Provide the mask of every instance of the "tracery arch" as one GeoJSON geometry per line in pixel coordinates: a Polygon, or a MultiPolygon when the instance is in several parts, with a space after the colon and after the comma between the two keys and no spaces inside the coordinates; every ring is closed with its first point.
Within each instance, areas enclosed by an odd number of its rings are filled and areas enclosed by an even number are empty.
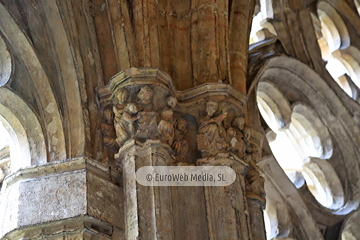
{"type": "Polygon", "coordinates": [[[4,41],[1,35],[0,36],[0,87],[4,86],[4,85],[9,81],[12,70],[12,60],[10,54],[4,41]]]}
{"type": "MultiPolygon", "coordinates": [[[[342,187],[335,172],[328,163],[314,163],[309,159],[316,158],[327,159],[331,157],[332,153],[332,142],[327,129],[311,108],[301,103],[297,103],[292,107],[291,120],[287,128],[274,129],[273,137],[267,137],[274,155],[289,178],[297,187],[301,186],[305,180],[310,191],[318,201],[319,203],[328,208],[337,208],[343,204],[343,199],[335,199],[334,196],[343,195],[342,187]],[[326,177],[327,173],[331,175],[332,182],[326,177]],[[330,184],[336,182],[334,187],[330,184]]],[[[262,115],[269,126],[276,124],[276,118],[268,118],[268,114],[264,114],[264,106],[260,90],[258,90],[259,107],[262,115]]],[[[268,112],[276,108],[273,107],[268,110],[268,112]]]]}
{"type": "MultiPolygon", "coordinates": [[[[345,182],[347,182],[348,174],[341,173],[335,174],[334,168],[340,166],[344,167],[345,163],[352,162],[357,154],[349,136],[345,136],[341,137],[343,129],[348,127],[340,122],[334,122],[334,119],[339,119],[336,112],[343,108],[340,101],[325,82],[312,70],[307,66],[294,59],[283,57],[277,57],[269,60],[257,76],[257,80],[259,80],[259,89],[262,89],[261,85],[262,81],[273,84],[281,93],[286,100],[292,105],[291,110],[291,121],[287,128],[282,128],[274,129],[274,133],[268,132],[267,137],[271,145],[278,138],[287,139],[290,145],[278,144],[279,152],[292,147],[291,156],[292,159],[297,159],[297,163],[295,167],[290,164],[286,166],[289,156],[283,155],[283,161],[285,164],[284,170],[295,185],[301,186],[303,181],[307,180],[308,187],[320,204],[324,206],[331,212],[337,214],[345,214],[356,207],[356,197],[347,192],[343,188],[345,182]],[[331,137],[335,131],[337,135],[337,140],[331,137]],[[345,147],[343,139],[350,140],[345,147]],[[332,109],[328,108],[332,105],[332,109]]],[[[357,171],[346,164],[345,169],[350,175],[355,176],[357,171]]],[[[258,98],[261,98],[262,92],[258,98]]],[[[259,101],[261,109],[261,101],[259,101]]]]}
{"type": "Polygon", "coordinates": [[[347,79],[345,75],[349,76],[353,83],[359,88],[360,82],[360,69],[359,65],[360,61],[359,56],[359,50],[352,46],[351,43],[349,33],[346,25],[341,17],[331,5],[325,1],[319,1],[317,5],[317,18],[313,16],[313,23],[316,29],[321,29],[316,31],[319,45],[323,59],[326,61],[326,68],[332,77],[347,94],[354,99],[357,97],[356,90],[347,79]]]}

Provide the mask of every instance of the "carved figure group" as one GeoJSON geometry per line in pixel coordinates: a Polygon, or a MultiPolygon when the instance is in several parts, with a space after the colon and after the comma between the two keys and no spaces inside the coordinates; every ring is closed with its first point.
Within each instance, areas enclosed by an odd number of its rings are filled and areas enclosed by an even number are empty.
{"type": "Polygon", "coordinates": [[[166,101],[166,106],[154,111],[153,98],[154,93],[152,88],[148,86],[144,86],[139,90],[135,103],[128,102],[129,94],[125,88],[121,89],[114,93],[113,101],[114,103],[112,110],[109,107],[104,109],[104,121],[101,125],[101,131],[103,135],[103,139],[104,145],[114,151],[118,151],[121,146],[130,139],[137,139],[143,141],[150,139],[157,139],[173,148],[175,152],[176,158],[180,161],[186,161],[188,149],[188,143],[185,137],[187,122],[181,118],[174,122],[174,109],[178,101],[175,97],[169,96],[166,101]]]}
{"type": "Polygon", "coordinates": [[[264,181],[260,174],[256,161],[259,149],[254,144],[250,143],[251,128],[245,125],[245,118],[241,116],[236,117],[230,121],[225,120],[228,116],[224,109],[219,109],[219,103],[212,100],[207,101],[205,105],[205,114],[197,120],[199,125],[197,133],[188,132],[188,123],[185,117],[174,119],[174,110],[177,104],[177,99],[171,96],[167,97],[166,102],[158,102],[159,96],[154,95],[154,88],[144,85],[139,88],[131,88],[131,92],[138,90],[136,97],[129,98],[129,91],[125,88],[119,89],[113,93],[112,100],[112,107],[106,107],[103,113],[104,121],[101,125],[101,130],[103,137],[103,142],[106,147],[114,151],[118,151],[121,146],[131,139],[135,139],[141,141],[145,141],[150,139],[157,140],[173,149],[176,161],[175,165],[188,165],[187,160],[190,146],[188,141],[189,135],[196,134],[197,147],[203,158],[222,156],[235,156],[249,164],[247,175],[245,176],[246,186],[246,191],[248,196],[257,196],[260,200],[264,195],[264,181]]]}
{"type": "Polygon", "coordinates": [[[243,160],[249,164],[249,168],[245,179],[247,183],[246,186],[246,190],[248,195],[262,199],[264,195],[264,180],[260,175],[259,169],[256,163],[256,157],[259,150],[256,146],[250,143],[251,132],[251,128],[245,125],[245,117],[235,117],[231,123],[231,126],[226,129],[225,131],[223,122],[227,116],[227,113],[217,114],[219,107],[218,102],[208,101],[205,107],[206,116],[200,120],[200,125],[198,130],[197,139],[198,149],[201,153],[202,157],[215,157],[218,153],[229,152],[240,159],[243,160]]]}

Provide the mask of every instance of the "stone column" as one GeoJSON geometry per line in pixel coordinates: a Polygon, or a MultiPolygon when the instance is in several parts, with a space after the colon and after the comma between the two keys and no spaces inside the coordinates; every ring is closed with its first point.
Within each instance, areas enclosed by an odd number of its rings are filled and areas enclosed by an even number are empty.
{"type": "Polygon", "coordinates": [[[166,75],[159,71],[152,69],[140,69],[132,68],[113,77],[107,87],[99,90],[100,99],[105,121],[102,125],[103,140],[105,145],[112,150],[118,151],[115,157],[117,164],[122,170],[125,202],[124,207],[125,235],[128,240],[143,239],[174,239],[174,233],[172,221],[172,207],[170,187],[141,186],[136,180],[136,171],[143,166],[168,166],[175,161],[175,153],[171,146],[174,140],[174,109],[178,102],[169,88],[166,75]]]}
{"type": "Polygon", "coordinates": [[[143,166],[169,166],[173,161],[171,154],[172,150],[169,146],[163,145],[159,141],[149,140],[143,144],[133,140],[124,145],[116,156],[116,158],[122,166],[123,174],[123,181],[125,204],[125,233],[126,239],[174,239],[172,219],[171,192],[170,187],[165,187],[143,186],[136,182],[136,171],[143,166]]]}
{"type": "Polygon", "coordinates": [[[209,159],[207,158],[198,160],[198,166],[227,166],[232,168],[236,173],[236,179],[234,183],[228,186],[221,186],[215,187],[209,186],[205,187],[205,195],[207,214],[209,233],[209,239],[251,239],[250,231],[248,222],[246,197],[245,194],[245,183],[244,178],[248,165],[241,160],[233,156],[223,157],[219,157],[215,159],[209,159]]]}
{"type": "Polygon", "coordinates": [[[256,165],[260,159],[261,155],[261,150],[262,142],[264,135],[262,132],[259,132],[252,128],[248,128],[250,133],[248,151],[248,157],[249,167],[246,177],[245,175],[246,187],[246,193],[247,201],[249,209],[250,221],[250,227],[253,240],[261,240],[266,239],[266,233],[264,227],[265,223],[264,222],[263,210],[265,209],[265,201],[264,178],[260,174],[260,168],[256,165]]]}

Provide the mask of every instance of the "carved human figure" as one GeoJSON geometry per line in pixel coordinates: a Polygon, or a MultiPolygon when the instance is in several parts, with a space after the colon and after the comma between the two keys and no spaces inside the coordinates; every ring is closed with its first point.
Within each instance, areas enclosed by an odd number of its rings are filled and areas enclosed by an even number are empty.
{"type": "Polygon", "coordinates": [[[173,115],[173,111],[170,109],[165,109],[160,113],[161,117],[161,120],[158,126],[158,130],[160,135],[160,138],[161,142],[168,144],[170,146],[172,145],[174,137],[173,115]]]}
{"type": "Polygon", "coordinates": [[[152,110],[152,101],[153,91],[149,86],[145,86],[140,89],[140,90],[137,96],[138,100],[139,112],[138,128],[136,134],[137,138],[141,139],[139,140],[153,139],[158,137],[157,118],[157,113],[153,111],[152,110]]]}
{"type": "Polygon", "coordinates": [[[250,141],[251,133],[251,128],[248,126],[246,126],[243,128],[244,140],[248,142],[250,141]]]}
{"type": "Polygon", "coordinates": [[[251,158],[250,156],[249,163],[248,161],[249,167],[247,173],[245,177],[246,187],[246,191],[247,197],[250,197],[265,201],[264,196],[265,198],[264,182],[264,178],[260,175],[260,171],[258,166],[256,164],[254,157],[253,158],[253,154],[251,158]]]}
{"type": "Polygon", "coordinates": [[[245,157],[246,153],[247,144],[245,138],[244,140],[244,135],[242,131],[244,129],[245,123],[245,118],[241,117],[236,117],[233,121],[232,123],[232,127],[228,128],[227,131],[228,140],[230,147],[230,151],[237,156],[242,159],[245,157]]]}
{"type": "Polygon", "coordinates": [[[245,157],[246,144],[240,134],[239,135],[235,128],[231,127],[227,129],[227,131],[228,141],[230,146],[230,150],[233,154],[242,159],[245,157]]]}
{"type": "Polygon", "coordinates": [[[134,137],[135,135],[135,122],[139,119],[140,115],[138,114],[138,110],[137,106],[133,103],[128,103],[130,104],[127,104],[121,116],[115,123],[116,136],[117,136],[116,140],[119,145],[120,146],[121,146],[128,140],[134,137]]]}
{"type": "Polygon", "coordinates": [[[142,87],[137,95],[139,105],[145,109],[140,109],[141,111],[146,110],[144,111],[148,111],[152,108],[151,104],[152,102],[153,92],[152,88],[148,86],[143,86],[145,87],[142,87]]]}
{"type": "Polygon", "coordinates": [[[187,131],[187,122],[184,118],[179,118],[175,123],[175,132],[174,141],[172,145],[173,150],[174,149],[177,163],[178,162],[186,162],[187,160],[187,155],[189,148],[189,144],[187,140],[185,139],[185,135],[187,131]]]}
{"type": "Polygon", "coordinates": [[[167,99],[167,106],[172,109],[174,109],[177,103],[177,99],[174,97],[173,96],[169,96],[167,99]]]}
{"type": "Polygon", "coordinates": [[[121,89],[117,92],[116,92],[114,100],[114,104],[113,111],[115,115],[115,119],[114,120],[115,122],[121,118],[121,114],[122,114],[126,105],[125,101],[126,102],[129,96],[129,94],[127,90],[123,88],[124,89],[121,89]]]}
{"type": "Polygon", "coordinates": [[[215,114],[218,110],[218,103],[213,101],[208,101],[206,104],[206,108],[205,110],[207,115],[204,118],[200,120],[200,124],[197,136],[197,140],[198,148],[201,152],[203,157],[214,156],[220,152],[225,152],[228,147],[228,145],[225,140],[226,135],[225,131],[223,127],[223,121],[226,117],[228,113],[225,113],[215,116],[215,114]]]}
{"type": "Polygon", "coordinates": [[[232,126],[238,129],[238,131],[243,131],[243,130],[245,126],[245,118],[243,117],[237,117],[233,120],[232,125],[232,126]]]}
{"type": "Polygon", "coordinates": [[[111,150],[116,151],[118,151],[119,147],[119,146],[116,140],[116,133],[114,125],[114,113],[111,109],[107,108],[105,108],[103,112],[103,115],[105,120],[106,121],[101,124],[101,132],[103,136],[103,142],[105,146],[111,150]]]}
{"type": "Polygon", "coordinates": [[[171,96],[167,98],[167,106],[160,111],[160,118],[161,118],[160,122],[158,126],[158,131],[160,136],[160,140],[170,146],[172,145],[174,137],[173,110],[177,103],[177,98],[171,96]]]}

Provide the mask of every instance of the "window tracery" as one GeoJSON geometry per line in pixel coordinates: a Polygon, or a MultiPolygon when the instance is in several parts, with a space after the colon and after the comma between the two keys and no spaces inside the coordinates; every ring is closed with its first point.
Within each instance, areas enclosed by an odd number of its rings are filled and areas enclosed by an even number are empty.
{"type": "Polygon", "coordinates": [[[356,91],[348,81],[345,75],[349,76],[352,82],[359,88],[360,84],[360,53],[358,49],[351,45],[349,33],[346,25],[335,9],[325,2],[319,2],[317,8],[317,18],[313,16],[313,21],[315,28],[321,29],[317,33],[318,42],[321,52],[323,58],[326,63],[326,68],[330,74],[347,95],[354,99],[357,97],[356,91]]]}
{"type": "Polygon", "coordinates": [[[259,85],[257,95],[259,110],[267,124],[271,128],[266,135],[273,154],[288,177],[292,181],[296,187],[300,187],[306,182],[309,190],[320,204],[329,209],[335,209],[339,207],[344,203],[343,198],[344,193],[339,179],[329,163],[325,160],[331,158],[333,145],[328,131],[312,108],[302,103],[297,102],[292,105],[291,110],[289,110],[290,103],[286,98],[275,86],[268,82],[260,82],[259,85]],[[283,119],[291,117],[285,125],[283,119]],[[269,91],[272,87],[273,91],[269,91]]]}

